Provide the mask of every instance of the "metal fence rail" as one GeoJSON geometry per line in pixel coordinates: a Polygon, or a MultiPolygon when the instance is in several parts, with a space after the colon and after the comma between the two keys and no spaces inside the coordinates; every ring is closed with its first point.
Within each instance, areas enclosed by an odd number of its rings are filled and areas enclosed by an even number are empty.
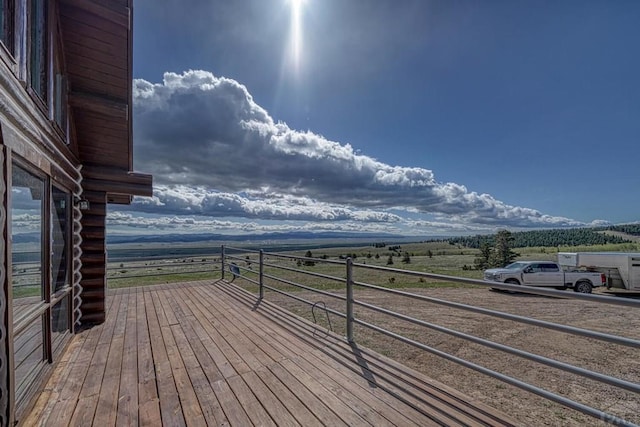
{"type": "Polygon", "coordinates": [[[260,269],[259,273],[239,265],[241,279],[258,286],[259,298],[263,298],[265,289],[281,294],[310,306],[317,303],[265,282],[282,284],[294,288],[333,298],[345,304],[344,312],[330,308],[326,311],[346,320],[346,341],[355,342],[354,325],[358,325],[400,341],[554,402],[611,424],[625,426],[634,426],[633,422],[619,418],[607,412],[570,399],[545,389],[461,358],[387,329],[384,324],[374,324],[356,316],[354,306],[407,322],[506,354],[510,357],[528,360],[636,394],[640,402],[640,384],[635,382],[594,371],[452,329],[419,319],[354,298],[354,288],[392,294],[417,301],[444,306],[454,310],[460,310],[547,329],[640,350],[640,340],[561,324],[432,297],[355,280],[359,269],[375,270],[380,273],[389,273],[531,294],[549,296],[556,298],[573,299],[619,306],[640,311],[640,301],[636,300],[514,285],[488,281],[355,263],[350,258],[340,261],[281,254],[224,246],[221,250],[221,268],[225,279],[225,269],[232,261],[258,263],[260,269]],[[340,265],[344,267],[345,274],[343,278],[266,261],[265,258],[303,263],[340,265]],[[283,274],[293,274],[313,280],[319,278],[342,284],[341,295],[323,290],[291,279],[280,277],[275,273],[279,270],[283,274]],[[264,267],[270,268],[269,273],[264,273],[264,267]]]}

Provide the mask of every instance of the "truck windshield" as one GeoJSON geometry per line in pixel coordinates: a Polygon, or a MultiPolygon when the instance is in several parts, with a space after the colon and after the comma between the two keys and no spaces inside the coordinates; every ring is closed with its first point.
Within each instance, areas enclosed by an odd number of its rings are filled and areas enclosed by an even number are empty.
{"type": "Polygon", "coordinates": [[[503,268],[508,269],[518,269],[522,268],[526,266],[526,263],[519,262],[515,262],[515,263],[510,264],[503,268]]]}

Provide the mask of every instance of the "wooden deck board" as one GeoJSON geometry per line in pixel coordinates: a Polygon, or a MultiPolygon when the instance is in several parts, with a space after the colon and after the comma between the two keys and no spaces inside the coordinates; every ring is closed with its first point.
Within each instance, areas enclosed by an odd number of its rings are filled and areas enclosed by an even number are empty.
{"type": "Polygon", "coordinates": [[[164,323],[164,328],[168,327],[163,311],[159,304],[157,293],[145,293],[145,300],[149,294],[147,305],[147,316],[150,336],[152,337],[152,350],[156,375],[156,382],[158,391],[161,414],[161,420],[164,425],[179,426],[186,426],[183,413],[181,409],[176,385],[173,376],[166,346],[163,337],[167,335],[162,333],[161,325],[164,323]]]}
{"type": "Polygon", "coordinates": [[[249,426],[253,425],[304,426],[322,425],[339,426],[515,425],[507,417],[374,352],[351,346],[338,336],[318,334],[314,325],[264,301],[257,305],[256,297],[226,282],[196,282],[109,291],[105,323],[76,333],[30,415],[21,424],[54,426],[82,425],[249,426]]]}

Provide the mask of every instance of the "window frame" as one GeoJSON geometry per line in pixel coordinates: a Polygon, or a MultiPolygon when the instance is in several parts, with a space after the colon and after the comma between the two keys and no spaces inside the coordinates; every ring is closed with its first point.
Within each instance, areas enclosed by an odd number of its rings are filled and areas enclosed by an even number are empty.
{"type": "Polygon", "coordinates": [[[27,0],[27,18],[26,23],[27,53],[26,57],[27,85],[28,92],[35,103],[48,117],[50,88],[51,63],[50,42],[51,38],[50,33],[50,17],[48,11],[48,0],[27,0]],[[42,94],[34,85],[34,59],[35,55],[34,48],[35,29],[34,20],[38,21],[38,25],[42,27],[41,32],[42,36],[41,49],[39,53],[41,67],[38,67],[38,74],[44,74],[39,83],[43,85],[42,94]],[[35,10],[40,10],[41,14],[35,15],[35,10]],[[42,9],[36,9],[36,6],[41,6],[42,9]]]}
{"type": "MultiPolygon", "coordinates": [[[[11,320],[10,349],[11,364],[10,362],[11,394],[16,404],[24,404],[24,399],[35,384],[50,360],[47,334],[48,322],[46,318],[49,308],[49,299],[47,295],[50,272],[46,262],[49,249],[48,235],[47,231],[49,223],[48,214],[49,197],[47,189],[49,177],[35,166],[15,155],[10,155],[7,160],[10,169],[8,174],[9,180],[7,184],[9,199],[7,215],[9,227],[8,234],[12,236],[12,226],[13,220],[12,211],[13,201],[11,195],[13,187],[13,168],[18,167],[43,181],[43,195],[41,203],[41,251],[40,255],[41,269],[40,279],[41,283],[41,292],[43,299],[40,303],[15,318],[14,313],[13,281],[10,276],[11,289],[7,296],[7,309],[11,320]],[[24,334],[28,333],[30,328],[40,321],[42,333],[41,337],[42,345],[42,351],[41,358],[18,383],[16,376],[16,344],[24,334]]],[[[10,256],[13,257],[13,244],[11,250],[10,256]]]]}
{"type": "MultiPolygon", "coordinates": [[[[5,160],[7,166],[8,210],[7,214],[8,234],[12,234],[11,228],[12,220],[11,207],[14,203],[11,199],[11,189],[13,188],[12,171],[14,167],[18,167],[44,181],[43,189],[41,223],[41,287],[44,297],[42,302],[15,317],[13,313],[13,293],[10,285],[7,297],[7,309],[10,321],[8,327],[10,347],[10,368],[11,388],[10,397],[14,403],[14,415],[23,410],[28,402],[26,399],[34,388],[40,386],[44,374],[52,362],[59,357],[61,351],[73,332],[73,273],[71,269],[73,264],[73,227],[72,223],[73,207],[73,191],[62,183],[25,159],[9,150],[5,160]],[[69,272],[65,286],[57,292],[53,293],[52,262],[51,254],[52,212],[53,188],[65,193],[68,204],[66,215],[67,224],[65,248],[67,252],[66,267],[69,272]],[[38,322],[42,323],[42,358],[21,380],[19,385],[16,381],[15,348],[14,344],[38,322]],[[54,337],[53,326],[53,311],[55,306],[66,298],[67,300],[67,328],[54,337]]],[[[14,252],[10,243],[7,248],[11,257],[14,252]]],[[[9,272],[9,284],[13,281],[9,272]]]]}
{"type": "Polygon", "coordinates": [[[66,72],[62,34],[59,21],[52,23],[50,21],[51,26],[56,31],[50,32],[51,38],[51,55],[50,66],[51,74],[49,79],[50,91],[50,97],[49,101],[50,109],[50,120],[54,128],[65,144],[69,145],[69,117],[70,113],[69,109],[68,84],[68,77],[66,72]]]}
{"type": "Polygon", "coordinates": [[[17,15],[16,0],[0,0],[3,8],[2,16],[2,20],[0,23],[0,57],[12,70],[15,74],[15,69],[17,62],[15,58],[16,44],[16,19],[17,15]]]}
{"type": "Polygon", "coordinates": [[[15,10],[16,12],[15,4],[15,0],[0,0],[2,7],[0,15],[3,18],[0,22],[0,42],[7,50],[9,54],[13,55],[15,47],[15,10]]]}
{"type": "MultiPolygon", "coordinates": [[[[50,249],[49,234],[48,232],[50,219],[47,216],[49,210],[50,196],[47,191],[49,187],[47,175],[25,161],[14,155],[8,160],[11,164],[11,177],[16,166],[39,179],[43,182],[43,196],[40,203],[41,207],[40,240],[41,247],[40,256],[40,265],[41,271],[40,275],[41,285],[41,300],[39,304],[19,315],[14,317],[13,306],[14,299],[13,292],[13,284],[11,287],[11,294],[8,295],[11,305],[11,312],[14,328],[14,335],[18,335],[23,330],[25,325],[31,322],[45,311],[49,299],[47,294],[49,281],[48,278],[50,269],[48,265],[48,254],[50,249]]],[[[13,201],[11,200],[7,214],[9,224],[12,224],[13,220],[12,211],[13,201]]],[[[13,190],[13,178],[7,186],[10,192],[13,190]]],[[[11,245],[11,255],[13,255],[13,245],[11,245]]],[[[8,232],[12,236],[12,229],[8,232]]]]}
{"type": "MultiPolygon", "coordinates": [[[[50,286],[50,301],[52,306],[62,299],[72,290],[73,284],[73,273],[72,266],[73,250],[72,246],[73,234],[73,219],[72,192],[58,183],[51,180],[50,191],[50,209],[49,216],[52,218],[53,212],[53,193],[54,189],[65,194],[66,208],[65,216],[66,226],[64,233],[66,237],[64,250],[66,251],[65,257],[66,269],[67,273],[65,285],[60,289],[56,291],[53,276],[53,269],[51,269],[50,286]]],[[[53,240],[53,219],[50,218],[49,241],[49,245],[53,240]]],[[[53,249],[51,247],[49,261],[52,264],[53,249]]]]}

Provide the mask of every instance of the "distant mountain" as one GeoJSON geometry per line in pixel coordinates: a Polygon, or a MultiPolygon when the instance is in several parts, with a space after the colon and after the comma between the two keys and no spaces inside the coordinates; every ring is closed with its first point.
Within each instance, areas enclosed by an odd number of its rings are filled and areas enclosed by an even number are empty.
{"type": "MultiPolygon", "coordinates": [[[[178,242],[182,243],[201,242],[253,242],[276,241],[306,240],[335,239],[388,240],[407,240],[406,236],[392,234],[368,233],[328,232],[301,232],[275,233],[240,235],[234,235],[212,234],[207,233],[199,234],[176,234],[142,235],[131,236],[125,235],[107,235],[107,244],[140,243],[165,243],[178,242]]],[[[430,240],[434,238],[412,237],[411,240],[430,240]]]]}
{"type": "Polygon", "coordinates": [[[21,243],[38,243],[42,240],[42,236],[40,232],[33,232],[31,233],[24,233],[14,234],[12,237],[12,241],[14,244],[21,243]]]}

